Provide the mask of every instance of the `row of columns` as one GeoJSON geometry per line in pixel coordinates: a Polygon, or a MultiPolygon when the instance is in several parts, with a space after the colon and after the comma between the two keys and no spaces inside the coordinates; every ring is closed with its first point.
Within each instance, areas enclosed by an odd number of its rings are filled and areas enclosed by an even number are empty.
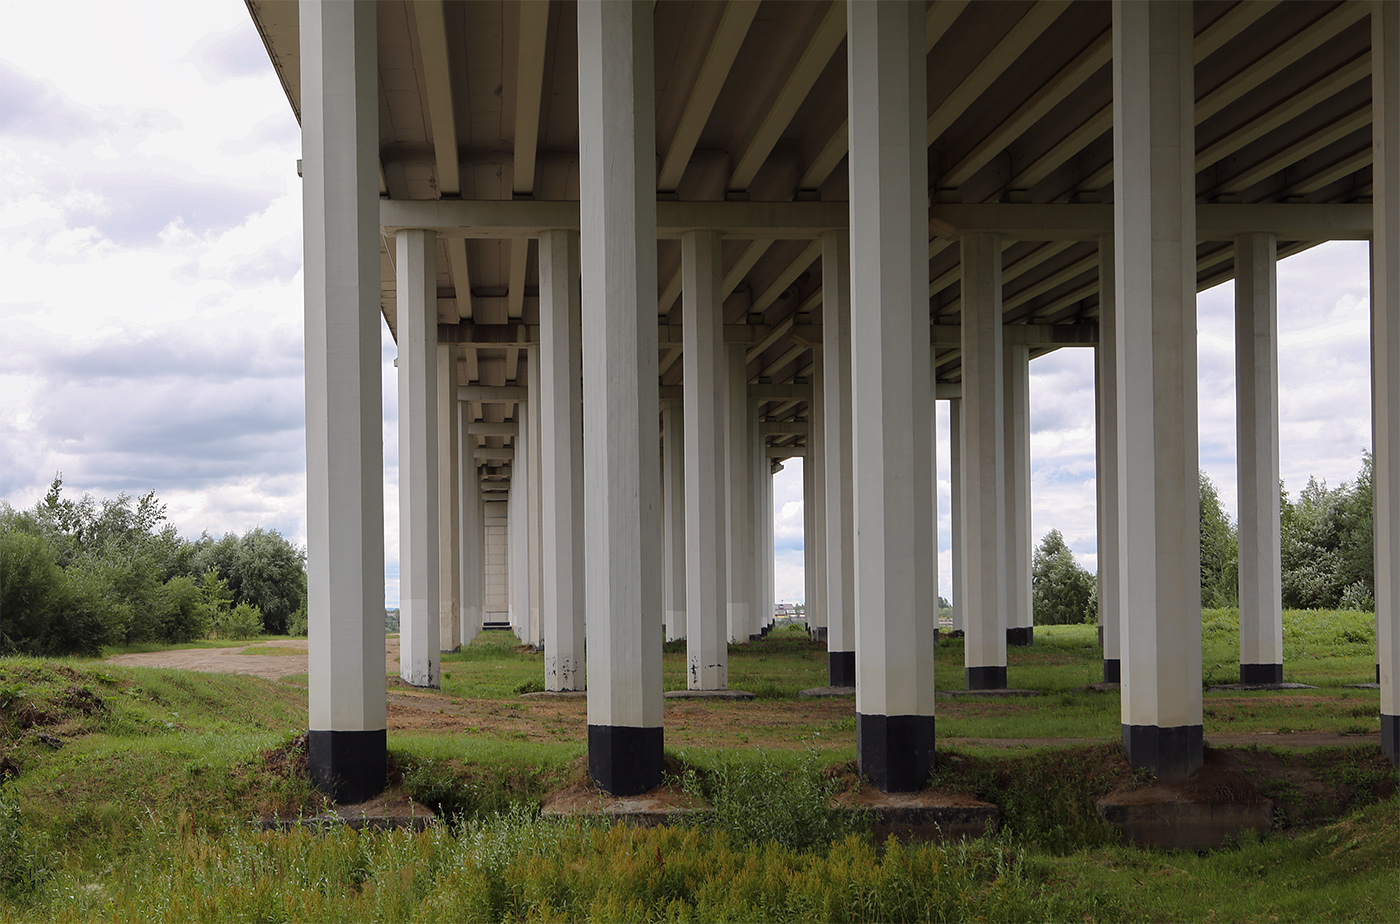
{"type": "MultiPolygon", "coordinates": [[[[691,687],[727,685],[727,643],[757,629],[756,596],[755,547],[771,535],[771,499],[758,489],[759,441],[746,393],[746,348],[722,343],[719,231],[689,231],[683,238],[684,402],[665,414],[672,567],[663,573],[662,454],[657,452],[656,238],[651,4],[584,2],[578,5],[582,240],[554,231],[541,238],[541,350],[526,363],[532,379],[515,450],[512,498],[532,524],[550,518],[536,548],[515,554],[530,583],[519,622],[545,644],[548,669],[563,689],[587,670],[589,773],[611,793],[640,793],[659,783],[662,770],[661,613],[678,633],[682,595],[691,687]],[[684,577],[675,511],[684,496],[684,577]]],[[[816,376],[809,480],[814,560],[826,579],[811,586],[827,631],[831,681],[855,687],[860,773],[885,791],[920,788],[934,758],[933,633],[937,594],[932,374],[928,344],[925,54],[920,4],[885,2],[847,5],[851,232],[823,235],[824,340],[816,376]]],[[[1202,754],[1195,340],[1195,233],[1190,6],[1114,3],[1115,232],[1105,247],[1098,395],[1105,672],[1122,678],[1122,739],[1131,762],[1171,779],[1192,773],[1202,754]]],[[[383,783],[384,704],[377,631],[382,598],[378,435],[374,19],[370,5],[302,3],[306,179],[311,760],[316,781],[343,797],[383,783]]],[[[962,397],[956,408],[956,605],[966,637],[966,683],[971,689],[1006,686],[1006,644],[1030,639],[1026,352],[1002,344],[1000,241],[994,233],[962,236],[962,397]]],[[[436,683],[449,574],[427,550],[438,544],[441,451],[438,406],[432,232],[406,231],[398,239],[404,647],[413,682],[436,683]]],[[[1375,368],[1378,640],[1385,748],[1395,757],[1399,525],[1394,511],[1400,335],[1394,182],[1400,90],[1384,54],[1376,55],[1375,368]]],[[[1267,577],[1278,458],[1274,401],[1272,241],[1255,235],[1240,240],[1241,400],[1261,423],[1241,433],[1242,518],[1257,541],[1247,548],[1252,613],[1241,620],[1242,668],[1273,671],[1281,662],[1267,577]]],[[[476,561],[478,505],[461,504],[460,561],[476,561]]],[[[1375,40],[1400,61],[1393,10],[1372,12],[1375,40]]],[[[474,568],[457,568],[458,604],[481,598],[474,568]]]]}

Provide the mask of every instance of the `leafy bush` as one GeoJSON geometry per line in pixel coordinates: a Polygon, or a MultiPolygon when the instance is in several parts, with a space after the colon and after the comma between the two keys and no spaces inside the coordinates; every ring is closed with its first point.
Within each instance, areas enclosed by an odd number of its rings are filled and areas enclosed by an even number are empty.
{"type": "Polygon", "coordinates": [[[1096,615],[1096,584],[1094,576],[1080,566],[1059,531],[1052,529],[1044,538],[1034,553],[1032,564],[1032,601],[1034,622],[1038,625],[1061,625],[1094,622],[1096,615]]]}
{"type": "Polygon", "coordinates": [[[263,616],[257,607],[244,603],[240,603],[229,612],[220,631],[224,637],[236,639],[244,639],[253,637],[262,633],[264,624],[263,616]]]}

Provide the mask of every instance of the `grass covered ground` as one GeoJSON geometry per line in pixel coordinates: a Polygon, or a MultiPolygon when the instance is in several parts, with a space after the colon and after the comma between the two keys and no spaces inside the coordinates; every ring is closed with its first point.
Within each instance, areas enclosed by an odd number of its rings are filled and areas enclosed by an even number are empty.
{"type": "MultiPolygon", "coordinates": [[[[449,824],[423,833],[267,833],[248,825],[253,816],[313,814],[324,804],[305,782],[295,741],[305,726],[305,683],[77,661],[0,658],[0,919],[63,920],[1400,920],[1400,872],[1395,775],[1377,752],[1377,694],[1341,686],[1373,678],[1374,643],[1368,614],[1289,613],[1285,622],[1287,679],[1315,683],[1320,690],[1268,694],[1206,693],[1206,739],[1242,733],[1265,736],[1230,754],[1276,803],[1276,833],[1204,856],[1148,854],[1117,844],[1093,812],[1092,797],[1133,778],[1118,749],[1118,696],[1083,690],[1102,670],[1092,627],[1038,628],[1035,647],[1010,651],[1011,682],[1045,694],[1013,703],[939,699],[939,785],[996,801],[1006,827],[996,838],[964,844],[878,847],[824,808],[830,793],[854,783],[852,701],[800,701],[796,691],[825,683],[825,651],[794,633],[731,649],[731,684],[760,694],[755,703],[670,704],[666,713],[669,764],[676,780],[718,809],[711,821],[690,828],[636,831],[541,819],[534,811],[545,794],[580,779],[583,703],[520,698],[542,672],[542,659],[497,631],[444,660],[444,714],[394,704],[414,692],[392,686],[390,748],[396,789],[441,809],[449,824]],[[1355,746],[1273,749],[1304,731],[1346,736],[1355,746]],[[1045,746],[1051,738],[1083,739],[1087,744],[1045,746]]],[[[1203,635],[1207,680],[1236,680],[1233,613],[1207,612],[1203,635]]],[[[961,689],[962,642],[946,638],[936,651],[939,689],[961,689]]],[[[667,687],[681,686],[684,645],[666,646],[667,687]]]]}

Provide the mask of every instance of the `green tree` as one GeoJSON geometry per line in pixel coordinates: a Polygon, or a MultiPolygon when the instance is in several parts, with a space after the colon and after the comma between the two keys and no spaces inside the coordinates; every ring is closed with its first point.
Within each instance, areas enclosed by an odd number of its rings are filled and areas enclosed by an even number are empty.
{"type": "Polygon", "coordinates": [[[1221,506],[1218,491],[1204,471],[1199,472],[1201,606],[1209,608],[1238,606],[1238,531],[1221,506]]]}
{"type": "Polygon", "coordinates": [[[1059,531],[1052,528],[1032,555],[1032,601],[1034,621],[1039,625],[1060,625],[1093,622],[1095,618],[1096,582],[1094,576],[1079,564],[1059,531]]]}
{"type": "Polygon", "coordinates": [[[1284,606],[1292,608],[1374,608],[1374,528],[1373,461],[1370,453],[1363,453],[1362,468],[1355,482],[1329,489],[1326,483],[1311,477],[1294,502],[1281,490],[1281,532],[1282,594],[1284,606]]]}
{"type": "Polygon", "coordinates": [[[227,583],[214,568],[209,568],[203,574],[198,586],[200,597],[200,604],[209,634],[220,635],[225,628],[233,597],[227,583]]]}

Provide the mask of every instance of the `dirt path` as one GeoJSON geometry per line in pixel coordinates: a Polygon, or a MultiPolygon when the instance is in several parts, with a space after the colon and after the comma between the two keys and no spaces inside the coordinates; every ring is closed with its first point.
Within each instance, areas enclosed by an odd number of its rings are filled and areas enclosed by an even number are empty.
{"type": "MultiPolygon", "coordinates": [[[[854,715],[851,699],[832,700],[765,701],[714,706],[688,701],[666,701],[665,730],[667,746],[792,748],[796,740],[819,746],[854,744],[854,724],[832,736],[832,725],[854,715]]],[[[506,700],[464,699],[407,685],[392,675],[388,681],[388,722],[390,730],[503,733],[523,741],[580,741],[587,733],[586,699],[582,697],[506,700]]],[[[292,639],[254,643],[246,648],[192,649],[120,655],[107,659],[107,663],[131,666],[173,668],[203,672],[244,674],[275,680],[308,672],[307,641],[292,639]],[[262,653],[284,650],[285,654],[262,653]]],[[[1234,733],[1207,729],[1207,743],[1214,746],[1263,746],[1281,748],[1309,748],[1378,742],[1379,735],[1347,735],[1310,731],[1286,733],[1234,733]]],[[[1069,746],[1099,743],[1099,738],[994,738],[941,736],[940,745],[1014,749],[1030,747],[1069,746]]],[[[386,639],[385,671],[396,676],[399,669],[399,639],[386,639]]]]}
{"type": "MultiPolygon", "coordinates": [[[[105,663],[127,666],[173,668],[200,672],[245,674],[275,680],[308,672],[307,640],[287,639],[252,643],[248,646],[212,649],[186,649],[118,655],[107,659],[105,663]],[[263,652],[285,649],[287,654],[267,654],[263,652]],[[253,650],[256,654],[243,654],[253,650]]],[[[386,670],[397,673],[399,666],[399,639],[386,639],[386,670]]]]}

